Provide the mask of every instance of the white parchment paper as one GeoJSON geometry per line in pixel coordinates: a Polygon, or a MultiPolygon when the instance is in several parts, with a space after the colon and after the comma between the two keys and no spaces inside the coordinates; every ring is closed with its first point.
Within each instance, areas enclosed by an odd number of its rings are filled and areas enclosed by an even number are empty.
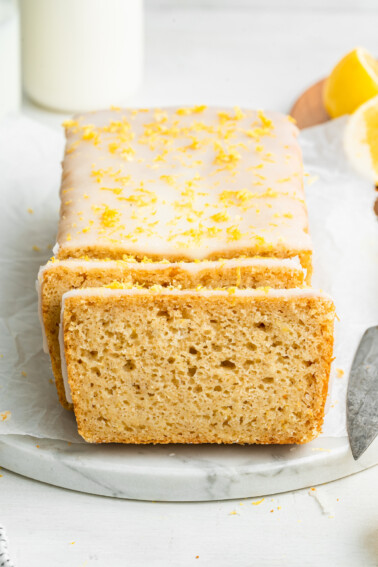
{"type": "MultiPolygon", "coordinates": [[[[63,153],[63,133],[52,130],[19,115],[0,124],[0,242],[0,435],[13,433],[60,439],[73,442],[83,442],[77,433],[73,414],[59,405],[48,356],[42,352],[42,338],[38,320],[35,282],[39,266],[45,263],[52,254],[51,249],[55,241],[59,204],[60,163],[63,153]]],[[[319,178],[306,189],[311,233],[314,245],[314,271],[313,284],[334,296],[340,322],[336,322],[335,359],[332,370],[331,385],[322,436],[346,436],[345,419],[345,400],[348,375],[356,348],[365,329],[378,323],[378,224],[373,212],[374,188],[353,172],[344,154],[342,140],[345,118],[306,130],[300,136],[306,171],[319,178]]]]}

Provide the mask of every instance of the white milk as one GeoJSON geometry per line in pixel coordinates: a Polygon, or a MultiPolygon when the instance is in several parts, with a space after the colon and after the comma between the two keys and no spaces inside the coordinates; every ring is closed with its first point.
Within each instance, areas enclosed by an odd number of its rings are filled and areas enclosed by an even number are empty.
{"type": "Polygon", "coordinates": [[[20,76],[19,29],[19,23],[18,16],[15,4],[12,0],[0,0],[0,119],[7,114],[19,110],[21,93],[20,76]]]}
{"type": "Polygon", "coordinates": [[[23,80],[26,93],[36,102],[44,106],[63,111],[81,111],[97,109],[124,103],[137,89],[141,80],[143,39],[143,0],[20,0],[22,31],[23,80]]]}

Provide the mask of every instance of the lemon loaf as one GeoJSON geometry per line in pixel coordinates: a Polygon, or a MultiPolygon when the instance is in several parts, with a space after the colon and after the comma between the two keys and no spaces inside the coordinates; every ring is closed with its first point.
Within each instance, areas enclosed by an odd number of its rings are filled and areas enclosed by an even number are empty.
{"type": "Polygon", "coordinates": [[[87,442],[156,443],[304,443],[316,437],[321,430],[332,354],[334,307],[331,299],[323,293],[308,289],[284,290],[181,290],[155,287],[148,289],[115,289],[101,288],[74,290],[63,295],[61,335],[65,356],[64,365],[80,434],[87,442]]]}
{"type": "Polygon", "coordinates": [[[166,262],[133,262],[119,261],[53,260],[39,270],[38,287],[41,319],[45,351],[50,354],[55,381],[60,401],[65,408],[73,407],[66,399],[61,369],[61,360],[58,336],[60,319],[61,301],[63,294],[72,289],[98,287],[115,281],[140,285],[148,287],[158,284],[163,286],[174,285],[183,288],[237,286],[241,288],[252,288],[269,286],[277,288],[289,288],[303,286],[305,273],[298,262],[287,260],[250,258],[246,259],[174,263],[166,262]]]}
{"type": "Polygon", "coordinates": [[[145,257],[157,260],[186,261],[201,259],[235,258],[242,255],[287,258],[298,256],[310,279],[311,272],[311,247],[306,206],[304,201],[302,157],[297,138],[297,129],[287,116],[276,113],[238,109],[220,109],[197,106],[188,108],[140,109],[115,109],[84,114],[65,122],[67,142],[63,166],[61,193],[61,213],[55,253],[59,259],[79,257],[122,259],[125,254],[141,259],[145,257]]]}

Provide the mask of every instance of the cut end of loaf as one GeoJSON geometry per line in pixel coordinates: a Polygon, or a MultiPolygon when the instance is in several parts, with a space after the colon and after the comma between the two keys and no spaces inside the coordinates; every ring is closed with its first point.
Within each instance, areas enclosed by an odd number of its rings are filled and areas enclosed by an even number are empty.
{"type": "Polygon", "coordinates": [[[147,292],[130,293],[114,290],[106,294],[87,291],[66,296],[63,316],[65,352],[69,379],[80,434],[89,442],[158,443],[305,443],[319,434],[323,420],[332,353],[334,308],[331,299],[315,293],[291,294],[277,290],[270,296],[254,292],[231,295],[210,292],[206,294],[178,292],[159,295],[147,292]]]}

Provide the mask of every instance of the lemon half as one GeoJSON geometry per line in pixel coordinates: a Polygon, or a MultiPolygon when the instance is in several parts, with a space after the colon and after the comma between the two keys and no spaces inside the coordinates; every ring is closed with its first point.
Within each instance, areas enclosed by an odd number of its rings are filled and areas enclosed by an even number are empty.
{"type": "Polygon", "coordinates": [[[378,94],[378,62],[366,49],[359,47],[347,54],[336,66],[331,73],[325,83],[323,93],[323,100],[326,110],[332,119],[345,114],[351,114],[360,106],[370,99],[378,94]]]}
{"type": "Polygon", "coordinates": [[[349,118],[344,134],[344,147],[349,159],[357,171],[377,185],[378,183],[378,95],[368,101],[356,110],[349,118]]]}

